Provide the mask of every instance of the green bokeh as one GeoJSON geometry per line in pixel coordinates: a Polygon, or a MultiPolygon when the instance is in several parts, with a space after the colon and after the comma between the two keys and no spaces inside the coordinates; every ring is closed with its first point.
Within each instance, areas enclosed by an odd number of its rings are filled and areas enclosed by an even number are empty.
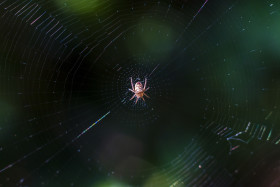
{"type": "Polygon", "coordinates": [[[73,13],[79,13],[81,14],[90,13],[97,9],[97,8],[101,1],[99,0],[55,0],[55,4],[60,8],[66,7],[67,8],[73,13]]]}

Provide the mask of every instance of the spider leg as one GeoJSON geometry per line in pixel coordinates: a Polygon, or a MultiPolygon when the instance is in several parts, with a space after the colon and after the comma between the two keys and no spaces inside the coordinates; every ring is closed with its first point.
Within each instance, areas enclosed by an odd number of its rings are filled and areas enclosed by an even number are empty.
{"type": "Polygon", "coordinates": [[[137,98],[135,104],[137,104],[139,98],[137,98]]]}
{"type": "Polygon", "coordinates": [[[131,100],[137,95],[134,94],[130,100],[131,100]]]}
{"type": "Polygon", "coordinates": [[[135,91],[131,89],[128,89],[132,92],[135,93],[135,91]]]}
{"type": "Polygon", "coordinates": [[[130,77],[131,81],[132,90],[135,90],[134,87],[132,79],[132,77],[130,77]]]}
{"type": "Polygon", "coordinates": [[[145,100],[143,96],[140,98],[142,98],[145,103],[145,100]]]}
{"type": "Polygon", "coordinates": [[[150,98],[147,94],[143,93],[147,98],[150,98]]]}
{"type": "Polygon", "coordinates": [[[145,78],[144,89],[145,91],[147,80],[147,78],[145,78]]]}
{"type": "Polygon", "coordinates": [[[145,91],[149,90],[149,86],[146,90],[145,88],[145,91]]]}

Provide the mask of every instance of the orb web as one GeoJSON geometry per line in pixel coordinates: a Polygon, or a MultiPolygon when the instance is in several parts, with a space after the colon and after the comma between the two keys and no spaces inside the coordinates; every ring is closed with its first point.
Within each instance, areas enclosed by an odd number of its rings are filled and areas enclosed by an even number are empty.
{"type": "Polygon", "coordinates": [[[277,26],[279,3],[258,1],[254,2],[208,0],[198,1],[86,1],[42,1],[38,0],[24,1],[3,0],[0,4],[0,96],[0,138],[0,186],[75,186],[104,185],[104,181],[115,184],[121,184],[165,186],[191,185],[206,186],[252,185],[257,184],[268,186],[276,181],[277,175],[271,172],[276,170],[279,157],[279,74],[277,35],[277,26]],[[130,81],[131,76],[134,82],[148,80],[149,89],[146,93],[152,98],[137,102],[129,100],[132,96],[130,81]],[[137,159],[126,159],[131,162],[106,162],[112,160],[122,161],[123,155],[136,155],[137,159]],[[133,173],[126,172],[125,168],[132,165],[133,173]],[[114,144],[115,137],[125,140],[114,144]],[[114,128],[123,133],[117,137],[114,128]],[[139,167],[138,163],[142,163],[144,167],[139,167]]]}

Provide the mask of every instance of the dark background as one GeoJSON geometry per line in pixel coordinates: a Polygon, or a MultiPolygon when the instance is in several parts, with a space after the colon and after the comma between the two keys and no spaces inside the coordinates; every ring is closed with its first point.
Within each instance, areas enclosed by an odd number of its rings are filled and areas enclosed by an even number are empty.
{"type": "Polygon", "coordinates": [[[88,0],[16,1],[8,0],[0,2],[0,186],[178,186],[280,186],[279,112],[280,54],[280,26],[279,1],[246,1],[214,0],[205,1],[183,0],[138,1],[128,0],[88,0]],[[148,80],[148,98],[137,103],[129,100],[132,96],[130,81],[131,76],[134,82],[148,80]],[[96,125],[90,126],[103,116],[96,125]]]}

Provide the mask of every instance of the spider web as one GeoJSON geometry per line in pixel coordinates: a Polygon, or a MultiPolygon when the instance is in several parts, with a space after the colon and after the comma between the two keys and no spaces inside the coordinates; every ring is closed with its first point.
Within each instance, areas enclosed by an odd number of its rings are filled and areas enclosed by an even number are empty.
{"type": "Polygon", "coordinates": [[[222,186],[254,184],[247,179],[258,179],[263,177],[263,186],[277,182],[277,172],[270,178],[263,172],[279,166],[279,127],[278,123],[279,85],[279,66],[276,62],[278,51],[272,51],[277,44],[264,41],[254,42],[258,35],[272,34],[267,40],[279,39],[274,35],[277,30],[274,23],[279,17],[279,3],[271,1],[255,3],[257,8],[250,10],[250,2],[212,0],[210,1],[163,1],[125,1],[73,0],[65,1],[5,0],[0,3],[0,71],[1,75],[0,144],[0,186],[86,186],[119,185],[176,186],[222,186]],[[150,98],[136,103],[130,100],[130,76],[134,82],[147,78],[150,98]],[[267,26],[260,30],[259,23],[262,18],[266,20],[267,26]],[[258,6],[265,7],[258,13],[258,6]]]}

